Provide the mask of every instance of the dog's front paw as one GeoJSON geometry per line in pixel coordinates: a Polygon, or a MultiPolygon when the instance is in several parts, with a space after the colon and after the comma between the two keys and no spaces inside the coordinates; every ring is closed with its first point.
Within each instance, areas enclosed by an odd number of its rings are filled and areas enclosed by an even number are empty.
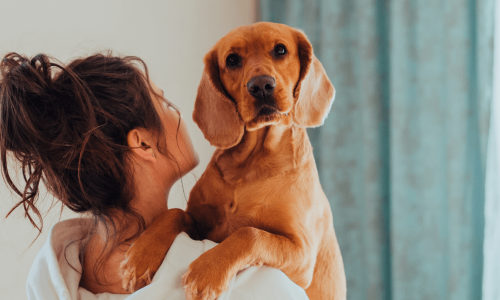
{"type": "Polygon", "coordinates": [[[186,300],[215,300],[224,292],[228,289],[231,278],[235,275],[238,270],[225,261],[216,253],[215,249],[211,249],[203,254],[196,260],[190,264],[188,271],[183,275],[182,280],[185,291],[186,300]]]}
{"type": "Polygon", "coordinates": [[[151,283],[151,280],[159,268],[164,258],[166,252],[169,248],[165,249],[159,245],[156,245],[140,238],[129,248],[129,249],[126,253],[124,261],[120,265],[120,274],[122,278],[122,285],[124,289],[130,292],[133,292],[151,283]]]}
{"type": "Polygon", "coordinates": [[[185,219],[185,212],[179,209],[170,209],[157,216],[148,229],[133,243],[126,253],[124,261],[120,264],[120,270],[123,288],[132,292],[149,284],[163,261],[167,252],[178,234],[186,228],[185,219]]]}

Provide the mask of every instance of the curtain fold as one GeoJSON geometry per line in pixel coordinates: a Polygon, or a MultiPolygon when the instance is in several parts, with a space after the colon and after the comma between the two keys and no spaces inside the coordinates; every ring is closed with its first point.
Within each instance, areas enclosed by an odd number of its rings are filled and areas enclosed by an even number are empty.
{"type": "MultiPolygon", "coordinates": [[[[500,203],[500,21],[495,23],[494,71],[493,80],[494,84],[493,91],[493,101],[491,111],[490,135],[488,144],[486,184],[485,223],[484,260],[483,283],[483,300],[496,300],[500,299],[500,203]]],[[[495,10],[495,16],[497,20],[500,16],[500,2],[497,0],[495,10]]]]}
{"type": "Polygon", "coordinates": [[[304,30],[311,41],[316,55],[322,63],[337,91],[336,99],[328,119],[322,127],[309,130],[322,185],[332,207],[335,228],[345,264],[349,299],[481,299],[482,287],[486,153],[492,92],[493,24],[494,0],[419,0],[260,0],[260,13],[262,20],[283,23],[304,30]]]}

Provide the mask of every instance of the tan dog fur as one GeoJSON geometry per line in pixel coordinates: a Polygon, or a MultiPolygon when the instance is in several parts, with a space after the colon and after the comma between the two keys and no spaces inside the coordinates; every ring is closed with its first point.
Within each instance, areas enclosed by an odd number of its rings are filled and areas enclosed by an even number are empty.
{"type": "Polygon", "coordinates": [[[198,91],[193,117],[207,139],[217,148],[206,170],[190,193],[186,214],[180,210],[170,210],[155,221],[127,252],[127,259],[122,265],[124,286],[132,289],[144,286],[157,270],[176,235],[182,230],[189,231],[194,223],[197,230],[189,234],[194,238],[207,238],[221,244],[201,255],[190,265],[189,270],[183,277],[187,299],[214,299],[227,289],[229,281],[238,271],[249,265],[267,265],[281,270],[294,282],[305,289],[310,299],[346,299],[346,285],[343,263],[334,230],[330,205],[321,187],[311,145],[306,132],[306,127],[320,126],[328,114],[335,92],[321,64],[314,55],[310,43],[302,32],[285,25],[264,22],[236,28],[220,40],[205,57],[205,68],[198,91]],[[252,77],[268,74],[276,79],[274,98],[278,112],[271,115],[257,115],[255,108],[255,99],[248,93],[246,84],[252,77]],[[234,68],[226,67],[226,57],[235,52],[241,57],[241,66],[234,68]],[[271,52],[279,43],[287,48],[287,56],[277,57],[271,52]]]}

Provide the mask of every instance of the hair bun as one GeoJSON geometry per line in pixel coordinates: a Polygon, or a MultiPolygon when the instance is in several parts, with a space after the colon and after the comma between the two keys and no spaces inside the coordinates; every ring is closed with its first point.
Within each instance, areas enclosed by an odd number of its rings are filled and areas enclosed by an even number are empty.
{"type": "Polygon", "coordinates": [[[3,59],[1,66],[1,77],[3,89],[2,90],[2,94],[6,92],[4,84],[6,85],[10,85],[13,91],[19,92],[32,98],[39,96],[45,97],[47,92],[51,89],[52,81],[51,67],[52,65],[48,56],[44,54],[38,54],[30,60],[26,57],[15,53],[8,53],[3,59]]]}
{"type": "Polygon", "coordinates": [[[41,54],[35,55],[31,60],[24,56],[14,53],[10,53],[5,56],[0,64],[1,75],[0,80],[0,103],[1,123],[4,145],[9,150],[20,151],[24,153],[30,153],[37,147],[43,135],[40,131],[46,129],[48,124],[44,114],[48,111],[53,109],[49,106],[57,105],[49,102],[55,98],[52,94],[52,85],[51,63],[48,56],[41,54]]]}

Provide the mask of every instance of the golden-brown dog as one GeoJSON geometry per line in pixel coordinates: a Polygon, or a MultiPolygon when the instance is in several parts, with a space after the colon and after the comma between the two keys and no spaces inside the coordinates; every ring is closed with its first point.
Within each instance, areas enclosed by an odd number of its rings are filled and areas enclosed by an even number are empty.
{"type": "Polygon", "coordinates": [[[173,208],[157,219],[132,246],[127,253],[127,259],[122,265],[124,285],[132,289],[146,284],[159,267],[172,242],[180,231],[197,229],[191,235],[221,243],[202,255],[190,265],[189,270],[183,277],[187,299],[215,299],[226,289],[231,278],[245,266],[265,264],[281,270],[294,282],[305,289],[310,299],[346,299],[346,285],[343,263],[334,230],[330,205],[321,187],[311,145],[305,128],[323,125],[334,98],[335,91],[321,64],[314,55],[311,44],[303,33],[286,25],[263,22],[236,28],[220,40],[205,57],[205,67],[199,87],[193,117],[207,139],[217,148],[206,170],[191,192],[186,212],[173,208]]]}

